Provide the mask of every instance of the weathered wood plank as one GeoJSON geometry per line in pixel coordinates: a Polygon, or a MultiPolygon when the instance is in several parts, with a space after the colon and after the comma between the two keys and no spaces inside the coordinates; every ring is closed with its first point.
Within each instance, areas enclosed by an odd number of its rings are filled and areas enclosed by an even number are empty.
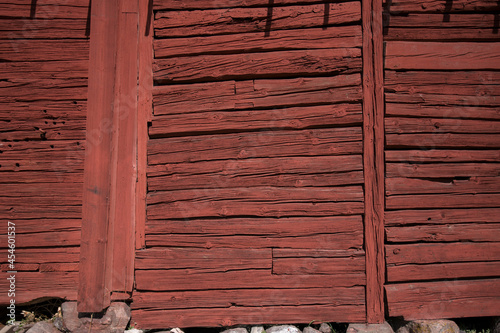
{"type": "Polygon", "coordinates": [[[391,196],[386,198],[386,209],[406,209],[435,208],[470,208],[493,207],[498,207],[500,200],[500,194],[496,193],[490,193],[486,194],[459,194],[415,195],[405,195],[391,196]]]}
{"type": "MultiPolygon", "coordinates": [[[[76,300],[76,291],[75,287],[78,283],[78,272],[18,272],[16,275],[16,305],[28,302],[38,298],[47,297],[52,298],[57,297],[69,300],[76,300]]],[[[4,292],[0,297],[0,303],[7,304],[11,301],[8,297],[8,293],[4,292]]],[[[8,279],[0,279],[0,287],[3,290],[9,290],[8,279]]]]}
{"type": "Polygon", "coordinates": [[[0,130],[0,139],[1,141],[44,140],[83,140],[85,137],[85,119],[71,120],[60,120],[59,122],[33,119],[34,120],[11,121],[6,124],[2,123],[2,127],[0,130]]]}
{"type": "Polygon", "coordinates": [[[425,12],[456,13],[466,11],[476,12],[487,11],[491,11],[500,9],[497,1],[493,0],[456,0],[451,3],[447,3],[439,0],[418,0],[409,2],[404,0],[385,0],[384,3],[391,13],[410,12],[425,12]]]}
{"type": "Polygon", "coordinates": [[[278,79],[270,80],[230,81],[182,85],[171,85],[155,87],[153,94],[154,111],[156,115],[193,112],[213,110],[230,110],[264,108],[272,108],[286,106],[299,106],[361,101],[361,78],[359,74],[338,76],[315,78],[278,79]]]}
{"type": "MultiPolygon", "coordinates": [[[[386,102],[391,103],[400,103],[417,104],[425,106],[450,106],[473,107],[496,107],[500,106],[500,99],[498,96],[480,95],[480,93],[471,96],[463,95],[457,95],[451,94],[445,95],[437,93],[421,93],[413,95],[409,94],[390,93],[386,92],[385,95],[386,102]]],[[[478,92],[480,92],[480,87],[478,86],[478,92]]]]}
{"type": "Polygon", "coordinates": [[[401,178],[386,178],[386,195],[389,196],[405,194],[439,194],[437,193],[456,194],[497,193],[500,188],[500,177],[472,177],[468,179],[461,179],[447,178],[433,180],[425,179],[401,178]]]}
{"type": "Polygon", "coordinates": [[[433,106],[414,104],[386,103],[386,116],[407,117],[431,117],[438,118],[461,119],[477,119],[500,120],[500,108],[496,107],[457,106],[438,106],[440,105],[433,106]]]}
{"type": "Polygon", "coordinates": [[[153,220],[149,221],[146,226],[148,235],[161,234],[165,235],[174,234],[194,235],[198,234],[208,236],[234,236],[234,230],[238,229],[238,235],[271,237],[280,238],[317,235],[320,233],[324,234],[347,233],[354,233],[362,229],[362,221],[361,216],[349,216],[335,217],[331,216],[329,217],[309,217],[299,218],[295,217],[275,219],[265,218],[258,219],[244,218],[222,219],[197,220],[157,221],[153,220]]]}
{"type": "Polygon", "coordinates": [[[218,111],[167,115],[154,117],[149,132],[150,137],[169,135],[193,135],[197,133],[203,133],[225,131],[247,131],[265,129],[304,129],[321,126],[360,125],[362,121],[361,104],[335,104],[306,107],[296,107],[267,110],[235,111],[218,111]]]}
{"type": "Polygon", "coordinates": [[[492,177],[500,175],[500,165],[496,163],[444,163],[422,164],[390,163],[387,163],[387,170],[386,177],[399,177],[422,178],[442,178],[457,177],[492,176],[492,177]]]}
{"type": "MultiPolygon", "coordinates": [[[[38,270],[40,266],[39,264],[21,264],[15,263],[15,270],[19,272],[24,271],[38,271],[38,270]]],[[[0,264],[0,271],[3,272],[12,271],[12,269],[10,266],[10,264],[0,264]]]]}
{"type": "Polygon", "coordinates": [[[203,327],[232,326],[238,324],[259,324],[263,322],[271,324],[280,324],[288,322],[307,322],[312,318],[317,318],[318,321],[333,322],[347,321],[354,322],[365,322],[366,318],[365,309],[365,305],[344,305],[334,306],[330,305],[324,305],[282,306],[216,308],[210,309],[188,309],[166,310],[149,311],[145,310],[136,310],[132,312],[132,320],[142,326],[154,329],[160,329],[166,327],[180,326],[185,327],[190,326],[194,322],[203,327]]]}
{"type": "Polygon", "coordinates": [[[87,20],[89,15],[89,0],[66,0],[62,3],[57,0],[38,0],[35,4],[30,0],[9,0],[0,2],[0,13],[4,16],[14,18],[23,18],[30,19],[35,18],[48,20],[57,18],[68,19],[83,19],[87,20]]]}
{"type": "Polygon", "coordinates": [[[137,270],[136,275],[137,291],[194,290],[231,289],[255,289],[259,288],[286,289],[295,289],[298,285],[302,288],[317,288],[346,287],[359,286],[365,283],[364,273],[362,274],[354,273],[346,274],[333,278],[327,275],[277,275],[271,274],[270,270],[255,270],[235,271],[212,273],[194,273],[187,270],[137,270]]]}
{"type": "MultiPolygon", "coordinates": [[[[16,264],[34,264],[57,263],[68,263],[72,262],[77,263],[79,260],[79,255],[80,251],[79,247],[59,247],[55,248],[36,248],[36,250],[33,248],[22,248],[16,249],[16,264]]],[[[0,251],[2,258],[7,258],[7,249],[3,247],[0,251]]],[[[73,285],[73,289],[75,289],[75,285],[73,285]]]]}
{"type": "Polygon", "coordinates": [[[152,205],[165,203],[167,204],[180,202],[201,201],[208,199],[212,201],[224,201],[238,198],[238,200],[251,202],[255,201],[284,203],[289,202],[309,202],[307,201],[320,202],[332,201],[335,202],[355,202],[363,200],[362,190],[362,186],[345,186],[347,187],[327,188],[318,187],[313,190],[306,188],[298,188],[290,189],[267,187],[254,188],[250,189],[245,188],[225,189],[200,189],[188,190],[166,191],[151,193],[148,194],[148,205],[152,205]]]}
{"type": "Polygon", "coordinates": [[[385,132],[389,134],[426,133],[475,133],[477,134],[500,133],[500,121],[482,120],[449,119],[431,118],[407,118],[400,117],[396,118],[385,118],[385,132]]]}
{"type": "Polygon", "coordinates": [[[433,264],[403,265],[395,266],[389,265],[387,268],[387,278],[389,282],[399,282],[418,281],[444,279],[474,278],[491,277],[496,277],[500,275],[500,261],[492,261],[490,262],[475,262],[453,263],[441,263],[433,264]]]}
{"type": "Polygon", "coordinates": [[[386,148],[424,148],[428,149],[445,148],[458,148],[462,147],[467,148],[500,148],[500,134],[489,134],[449,133],[417,133],[415,134],[386,134],[386,148]]]}
{"type": "Polygon", "coordinates": [[[399,265],[406,264],[452,263],[459,262],[494,261],[500,260],[500,243],[496,242],[488,242],[486,243],[446,243],[416,244],[408,244],[386,245],[386,258],[387,264],[399,265]]]}
{"type": "MultiPolygon", "coordinates": [[[[64,232],[77,231],[80,229],[80,225],[81,221],[77,219],[69,219],[63,218],[61,219],[43,219],[25,220],[17,219],[10,221],[16,223],[16,234],[31,233],[56,232],[64,232]]],[[[7,233],[6,229],[0,232],[0,234],[3,235],[7,233]]]]}
{"type": "MultiPolygon", "coordinates": [[[[417,95],[421,93],[426,94],[457,95],[460,96],[464,95],[473,96],[500,96],[499,87],[500,73],[491,71],[460,71],[448,72],[442,71],[447,68],[442,68],[441,71],[430,72],[431,71],[406,71],[402,72],[396,71],[385,71],[385,89],[387,92],[417,95]]],[[[493,43],[483,43],[488,45],[493,43]]]]}
{"type": "Polygon", "coordinates": [[[331,27],[327,29],[319,28],[284,30],[273,31],[273,33],[263,39],[262,33],[251,33],[224,35],[178,38],[154,39],[154,54],[156,59],[179,56],[203,54],[219,54],[253,52],[293,50],[302,50],[346,48],[361,47],[361,26],[339,26],[337,27],[331,27]]]}
{"type": "Polygon", "coordinates": [[[500,224],[491,223],[485,224],[474,223],[466,224],[461,224],[456,223],[452,224],[425,225],[398,227],[386,227],[386,241],[390,243],[429,242],[464,242],[468,241],[475,242],[494,242],[500,240],[500,224]]]}
{"type": "Polygon", "coordinates": [[[135,269],[186,269],[192,272],[202,273],[203,272],[224,272],[236,270],[257,269],[271,269],[273,264],[272,255],[272,249],[242,249],[220,248],[211,249],[189,248],[150,248],[143,250],[137,251],[135,261],[135,269]]]}
{"type": "Polygon", "coordinates": [[[0,43],[0,59],[4,61],[24,62],[31,61],[35,62],[46,61],[65,61],[84,60],[89,59],[89,42],[86,40],[75,40],[71,39],[63,40],[34,40],[28,39],[26,40],[20,40],[4,41],[0,43]]]}
{"type": "MultiPolygon", "coordinates": [[[[389,27],[388,25],[389,32],[393,27],[410,28],[422,28],[427,27],[440,28],[445,30],[451,27],[456,28],[488,28],[492,31],[494,28],[495,13],[481,13],[477,11],[474,13],[459,13],[461,12],[450,13],[446,20],[442,13],[436,14],[427,12],[425,13],[392,13],[392,5],[386,4],[392,15],[388,19],[389,27]]],[[[391,2],[396,6],[407,5],[414,5],[414,2],[410,3],[399,0],[391,2]]],[[[435,0],[435,5],[442,5],[442,4],[435,0]]],[[[464,2],[466,5],[470,5],[471,1],[464,2]]],[[[462,29],[465,33],[467,29],[462,29]]],[[[455,2],[451,5],[455,6],[455,2]]]]}
{"type": "Polygon", "coordinates": [[[0,217],[7,220],[22,219],[58,219],[63,218],[74,219],[81,218],[82,212],[81,202],[76,205],[54,205],[54,199],[47,205],[40,204],[27,206],[23,203],[19,203],[15,206],[8,202],[6,206],[0,206],[0,217]]]}
{"type": "Polygon", "coordinates": [[[272,216],[276,217],[302,215],[307,211],[309,216],[342,215],[360,214],[363,210],[363,192],[361,187],[355,186],[334,188],[317,188],[313,190],[306,188],[254,188],[181,190],[175,191],[153,193],[148,195],[148,218],[153,219],[204,217],[213,216],[217,217],[238,216],[272,216]]]}
{"type": "Polygon", "coordinates": [[[417,210],[389,211],[385,212],[385,222],[386,226],[402,226],[418,224],[437,224],[470,223],[500,223],[500,208],[475,208],[471,209],[451,209],[429,210],[417,210]]]}
{"type": "Polygon", "coordinates": [[[79,263],[43,263],[45,264],[40,264],[40,272],[78,272],[79,268],[79,263]]]}
{"type": "MultiPolygon", "coordinates": [[[[50,169],[43,168],[39,171],[29,172],[31,171],[24,171],[20,172],[15,170],[16,167],[14,163],[18,163],[19,160],[8,161],[13,167],[7,172],[0,172],[0,184],[23,184],[27,183],[34,184],[39,182],[52,183],[82,183],[83,177],[83,172],[70,172],[54,169],[53,171],[49,171],[50,169]]],[[[63,162],[62,165],[66,165],[63,162]]]]}
{"type": "Polygon", "coordinates": [[[318,274],[323,274],[332,275],[333,278],[338,275],[348,274],[356,272],[363,274],[365,271],[365,255],[364,251],[348,250],[325,250],[321,251],[315,250],[300,250],[278,249],[273,249],[273,257],[272,268],[273,274],[282,275],[295,275],[318,274]]]}
{"type": "MultiPolygon", "coordinates": [[[[200,234],[190,234],[186,235],[178,234],[163,234],[159,235],[151,234],[146,234],[146,242],[147,246],[167,246],[171,247],[180,246],[198,248],[231,248],[246,249],[251,248],[255,249],[278,248],[312,248],[332,250],[345,249],[345,248],[360,249],[363,245],[363,235],[361,229],[350,231],[340,231],[332,230],[327,232],[315,230],[315,232],[304,235],[296,233],[292,236],[286,236],[286,232],[279,232],[274,235],[267,236],[239,235],[234,235],[234,229],[229,229],[232,235],[222,236],[216,236],[200,234]]],[[[245,230],[244,234],[249,234],[245,230]]],[[[261,218],[256,220],[263,220],[261,218]]]]}
{"type": "Polygon", "coordinates": [[[338,49],[279,51],[260,53],[252,53],[224,55],[206,55],[160,59],[154,61],[153,68],[155,82],[162,84],[176,82],[203,81],[239,79],[289,77],[334,74],[349,74],[361,71],[361,50],[357,48],[344,48],[338,49]]]}
{"type": "Polygon", "coordinates": [[[87,26],[87,20],[78,18],[70,19],[53,19],[36,17],[35,13],[35,18],[31,19],[26,18],[20,19],[0,19],[0,39],[6,40],[25,39],[66,39],[87,38],[88,33],[87,26]]]}
{"type": "MultiPolygon", "coordinates": [[[[28,247],[28,248],[39,247],[52,247],[56,245],[59,246],[79,246],[80,242],[80,230],[72,231],[64,231],[58,232],[54,231],[33,233],[17,233],[18,222],[16,224],[16,249],[28,247]]],[[[5,235],[0,235],[1,244],[0,247],[2,248],[6,248],[8,243],[7,236],[5,235]]]]}
{"type": "Polygon", "coordinates": [[[389,41],[418,41],[447,42],[457,42],[500,41],[500,37],[498,33],[495,32],[495,28],[481,28],[445,27],[447,26],[431,28],[426,27],[410,28],[390,27],[384,36],[384,40],[389,41]]]}
{"type": "Polygon", "coordinates": [[[211,135],[205,135],[187,138],[168,138],[148,141],[148,165],[230,159],[239,159],[267,157],[305,156],[361,154],[361,129],[353,127],[349,128],[326,129],[295,131],[266,131],[253,133],[211,135]]]}
{"type": "Polygon", "coordinates": [[[500,307],[500,279],[486,279],[484,280],[461,280],[387,285],[385,287],[387,293],[389,316],[403,316],[406,320],[421,319],[433,319],[457,317],[486,316],[496,316],[500,307]]]}
{"type": "MultiPolygon", "coordinates": [[[[250,7],[261,6],[265,7],[269,5],[269,0],[220,0],[215,2],[211,0],[174,0],[170,1],[158,0],[153,1],[153,7],[155,11],[162,10],[172,10],[195,9],[229,8],[240,7],[250,7]]],[[[322,1],[316,0],[276,0],[272,3],[276,5],[305,4],[312,4],[319,3],[322,1]]]]}
{"type": "Polygon", "coordinates": [[[336,288],[317,288],[305,289],[299,288],[295,289],[267,289],[225,290],[165,292],[140,292],[134,293],[134,300],[131,306],[133,310],[138,309],[158,310],[165,309],[210,308],[229,308],[233,306],[252,306],[256,307],[267,306],[284,306],[321,304],[334,306],[349,305],[364,305],[364,287],[336,288]]]}
{"type": "Polygon", "coordinates": [[[148,191],[161,191],[177,189],[187,189],[200,188],[200,183],[205,188],[241,187],[268,186],[288,186],[292,187],[323,186],[345,185],[359,183],[363,183],[362,161],[360,155],[349,155],[345,156],[299,157],[218,161],[157,165],[148,168],[148,191]]]}
{"type": "Polygon", "coordinates": [[[403,151],[399,150],[385,150],[385,158],[387,162],[414,162],[418,163],[441,162],[496,162],[500,161],[500,150],[448,150],[407,150],[403,151]]]}
{"type": "Polygon", "coordinates": [[[155,16],[154,25],[156,37],[181,37],[203,35],[228,34],[255,32],[265,32],[270,35],[276,30],[298,29],[352,23],[359,21],[361,17],[361,7],[358,1],[331,3],[327,6],[323,4],[316,4],[296,6],[273,7],[271,17],[267,7],[249,8],[211,9],[206,10],[174,11],[157,12],[155,16]]]}
{"type": "Polygon", "coordinates": [[[386,51],[385,64],[386,68],[400,70],[404,69],[411,70],[417,69],[440,70],[491,70],[500,69],[500,43],[449,43],[427,42],[407,42],[391,41],[386,43],[386,51]]]}
{"type": "MultiPolygon", "coordinates": [[[[46,79],[46,85],[52,82],[49,80],[62,79],[70,80],[86,78],[88,77],[88,58],[79,60],[75,59],[63,60],[55,59],[51,61],[26,61],[0,62],[0,75],[9,82],[15,82],[27,84],[37,80],[46,79]]],[[[55,81],[59,84],[63,81],[55,81]]]]}

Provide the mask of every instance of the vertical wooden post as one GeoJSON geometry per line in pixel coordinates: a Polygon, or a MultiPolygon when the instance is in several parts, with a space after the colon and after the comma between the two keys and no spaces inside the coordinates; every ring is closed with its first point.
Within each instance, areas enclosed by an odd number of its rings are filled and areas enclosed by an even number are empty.
{"type": "Polygon", "coordinates": [[[138,38],[139,52],[138,56],[139,64],[138,119],[138,171],[138,177],[136,193],[136,248],[140,249],[145,247],[146,200],[147,184],[146,174],[147,158],[148,124],[152,117],[152,99],[153,81],[152,74],[153,52],[153,40],[152,36],[153,32],[152,21],[152,0],[148,1],[140,1],[139,14],[139,34],[138,38]]]}
{"type": "Polygon", "coordinates": [[[383,88],[383,51],[382,18],[382,0],[362,0],[363,50],[363,118],[364,152],[365,198],[365,239],[366,261],[366,276],[367,280],[366,293],[367,323],[381,323],[384,319],[384,300],[383,287],[385,279],[384,242],[384,111],[383,88]]]}
{"type": "Polygon", "coordinates": [[[119,298],[127,297],[127,292],[132,292],[134,277],[135,234],[137,165],[137,154],[138,54],[138,0],[109,0],[92,2],[91,17],[89,83],[87,122],[87,147],[84,175],[84,187],[80,274],[78,301],[78,312],[99,312],[109,305],[113,292],[118,292],[119,298]]]}
{"type": "Polygon", "coordinates": [[[84,178],[82,220],[79,275],[78,306],[78,312],[99,312],[110,304],[110,287],[109,282],[106,278],[106,264],[108,249],[108,230],[111,181],[111,156],[113,121],[115,71],[118,18],[118,0],[93,1],[91,11],[91,21],[89,71],[86,133],[86,156],[84,166],[84,178]]]}

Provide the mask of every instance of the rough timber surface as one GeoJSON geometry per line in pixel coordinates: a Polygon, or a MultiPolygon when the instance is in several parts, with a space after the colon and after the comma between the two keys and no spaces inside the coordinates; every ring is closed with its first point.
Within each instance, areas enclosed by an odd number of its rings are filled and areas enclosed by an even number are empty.
{"type": "Polygon", "coordinates": [[[317,1],[189,1],[154,1],[153,116],[149,126],[147,182],[147,219],[145,227],[145,248],[136,252],[136,302],[132,304],[133,319],[159,327],[206,326],[307,321],[309,317],[362,321],[366,320],[365,259],[363,234],[364,194],[362,107],[362,38],[360,1],[323,2],[317,1]]]}
{"type": "MultiPolygon", "coordinates": [[[[82,210],[83,161],[85,157],[85,129],[89,49],[88,30],[89,0],[56,1],[52,0],[13,0],[0,2],[0,82],[0,153],[2,157],[0,164],[0,182],[3,190],[0,196],[0,215],[3,220],[15,223],[16,231],[16,262],[15,269],[19,271],[16,277],[16,303],[22,303],[45,297],[60,297],[75,301],[78,281],[80,233],[82,210]]],[[[1,235],[2,270],[7,258],[7,234],[2,230],[1,235]]],[[[0,296],[0,304],[8,303],[7,294],[0,296]]],[[[2,288],[6,288],[6,280],[0,282],[2,288]]]]}

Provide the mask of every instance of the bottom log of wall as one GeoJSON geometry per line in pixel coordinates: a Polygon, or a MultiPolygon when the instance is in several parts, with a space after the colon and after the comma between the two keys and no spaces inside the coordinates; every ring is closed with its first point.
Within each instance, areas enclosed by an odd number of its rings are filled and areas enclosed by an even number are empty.
{"type": "Polygon", "coordinates": [[[498,315],[498,310],[500,307],[500,279],[471,280],[456,280],[386,285],[386,290],[389,314],[390,317],[403,316],[406,320],[469,317],[492,316],[498,315]]]}

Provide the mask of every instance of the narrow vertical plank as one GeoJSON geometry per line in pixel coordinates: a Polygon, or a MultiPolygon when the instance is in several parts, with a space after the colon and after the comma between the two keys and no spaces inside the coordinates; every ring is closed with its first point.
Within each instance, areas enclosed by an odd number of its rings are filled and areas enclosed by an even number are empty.
{"type": "Polygon", "coordinates": [[[381,323],[384,319],[383,286],[384,282],[384,230],[383,225],[384,203],[384,179],[383,140],[384,136],[383,121],[383,47],[382,24],[382,5],[381,0],[362,0],[363,47],[363,115],[364,153],[365,193],[365,229],[366,275],[367,282],[366,291],[367,323],[381,323]]]}
{"type": "Polygon", "coordinates": [[[113,292],[131,292],[133,287],[134,272],[135,238],[135,198],[137,155],[137,69],[138,0],[120,0],[118,42],[116,60],[115,91],[113,130],[111,205],[109,235],[111,253],[107,253],[112,269],[108,272],[113,292]]]}
{"type": "Polygon", "coordinates": [[[114,89],[115,78],[114,71],[117,42],[118,12],[118,0],[92,2],[91,15],[90,54],[89,65],[87,129],[86,136],[86,155],[84,167],[84,180],[83,197],[79,285],[78,292],[78,312],[98,312],[109,305],[110,301],[109,285],[106,280],[106,265],[108,238],[108,216],[109,212],[111,151],[112,141],[114,89]]]}
{"type": "Polygon", "coordinates": [[[139,14],[139,35],[138,37],[139,51],[138,55],[139,73],[138,108],[138,118],[137,127],[138,135],[137,158],[137,175],[136,200],[136,249],[140,249],[145,248],[146,201],[147,187],[147,180],[146,176],[147,162],[148,123],[152,117],[152,98],[153,82],[152,65],[153,61],[152,14],[152,1],[140,1],[139,14]]]}

